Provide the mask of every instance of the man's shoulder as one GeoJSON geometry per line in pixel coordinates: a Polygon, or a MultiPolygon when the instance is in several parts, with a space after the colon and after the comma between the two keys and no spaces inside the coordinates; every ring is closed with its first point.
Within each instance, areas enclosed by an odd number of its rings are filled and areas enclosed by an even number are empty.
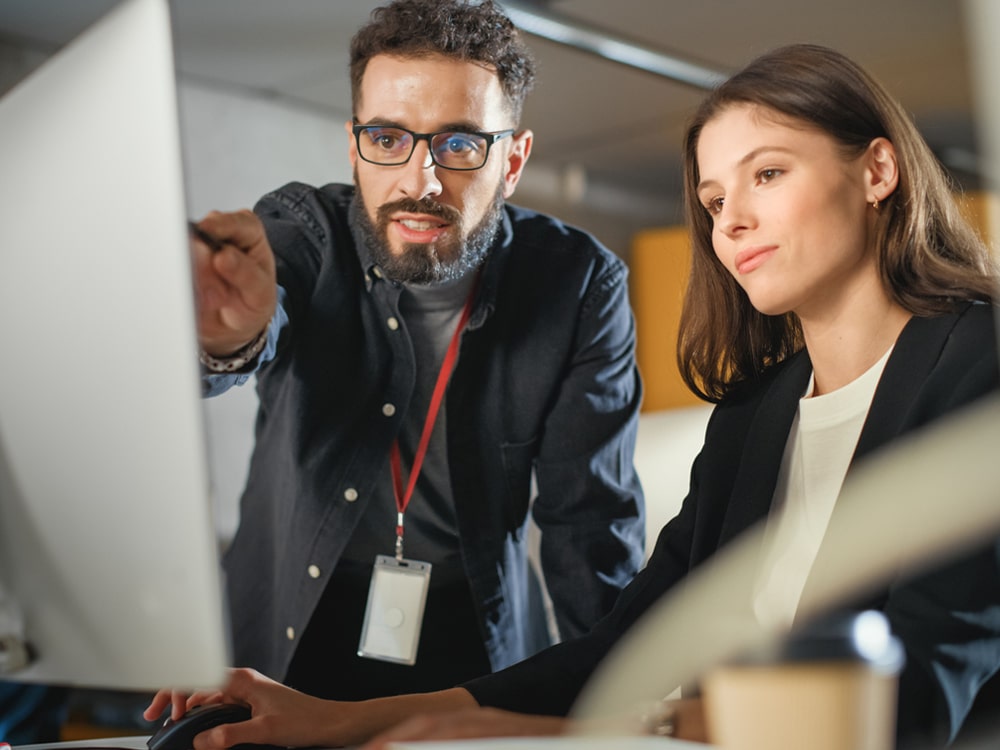
{"type": "Polygon", "coordinates": [[[353,186],[333,183],[318,188],[302,182],[290,182],[262,196],[253,208],[268,229],[268,234],[276,251],[288,245],[301,249],[302,244],[300,240],[304,239],[319,252],[325,253],[332,247],[354,247],[350,240],[349,212],[354,190],[353,186]]]}
{"type": "Polygon", "coordinates": [[[561,259],[565,262],[590,264],[595,263],[620,272],[626,267],[624,261],[587,230],[565,222],[554,216],[520,206],[507,203],[505,208],[511,229],[510,248],[515,253],[523,253],[537,261],[561,259]]]}
{"type": "Polygon", "coordinates": [[[304,182],[292,181],[267,193],[258,202],[258,209],[276,204],[294,212],[305,210],[314,212],[322,207],[329,209],[346,211],[354,195],[354,185],[338,183],[331,183],[318,187],[304,182]]]}

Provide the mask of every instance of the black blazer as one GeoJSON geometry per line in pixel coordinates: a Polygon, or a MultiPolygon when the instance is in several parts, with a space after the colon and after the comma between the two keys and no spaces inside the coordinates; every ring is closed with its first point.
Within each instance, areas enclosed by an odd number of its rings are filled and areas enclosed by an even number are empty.
{"type": "MultiPolygon", "coordinates": [[[[692,467],[690,489],[678,515],[663,528],[649,562],[620,596],[613,610],[586,635],[551,648],[522,663],[464,685],[480,703],[522,712],[565,715],[602,657],[635,620],[680,579],[769,513],[788,432],[812,369],[805,351],[770,369],[761,380],[722,401],[711,414],[704,446],[692,467]]],[[[958,731],[981,685],[1000,669],[1000,545],[993,546],[920,577],[894,583],[874,600],[858,603],[859,608],[880,607],[907,649],[907,665],[900,680],[899,734],[946,741],[958,731]]],[[[999,382],[994,308],[984,304],[968,304],[955,314],[911,320],[901,333],[881,377],[851,464],[886,444],[998,388],[999,382]]]]}

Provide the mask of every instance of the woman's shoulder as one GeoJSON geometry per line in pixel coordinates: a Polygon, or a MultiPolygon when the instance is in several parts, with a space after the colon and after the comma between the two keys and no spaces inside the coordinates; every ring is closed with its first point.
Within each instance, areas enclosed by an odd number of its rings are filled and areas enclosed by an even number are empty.
{"type": "Polygon", "coordinates": [[[942,356],[979,358],[985,356],[995,358],[998,344],[997,322],[1000,317],[1000,311],[994,304],[970,301],[962,303],[951,313],[928,317],[914,317],[901,335],[897,346],[915,346],[926,347],[936,341],[940,341],[942,356]]]}
{"type": "Polygon", "coordinates": [[[736,408],[740,405],[757,401],[776,385],[788,382],[798,385],[800,380],[804,387],[811,371],[811,363],[806,350],[802,348],[777,363],[767,366],[755,377],[747,378],[732,384],[728,393],[718,405],[736,408]]]}
{"type": "Polygon", "coordinates": [[[959,324],[985,331],[996,336],[997,323],[1000,318],[1000,307],[994,304],[978,301],[965,303],[957,313],[959,324]]]}
{"type": "Polygon", "coordinates": [[[919,406],[918,411],[926,415],[948,411],[994,391],[1000,386],[1000,367],[998,363],[997,308],[992,304],[970,302],[945,315],[913,318],[898,339],[882,380],[900,395],[906,392],[919,406]]]}

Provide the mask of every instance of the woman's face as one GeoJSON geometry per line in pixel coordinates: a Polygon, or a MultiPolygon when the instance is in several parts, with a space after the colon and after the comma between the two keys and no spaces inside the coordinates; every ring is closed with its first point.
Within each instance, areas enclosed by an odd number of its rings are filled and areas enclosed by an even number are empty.
{"type": "Polygon", "coordinates": [[[827,318],[873,288],[879,289],[878,275],[870,245],[870,189],[865,155],[847,160],[832,138],[816,129],[755,105],[733,105],[723,110],[704,126],[696,146],[700,181],[696,193],[713,220],[712,241],[717,257],[745,290],[756,310],[772,316],[794,311],[803,319],[818,316],[827,318]]]}

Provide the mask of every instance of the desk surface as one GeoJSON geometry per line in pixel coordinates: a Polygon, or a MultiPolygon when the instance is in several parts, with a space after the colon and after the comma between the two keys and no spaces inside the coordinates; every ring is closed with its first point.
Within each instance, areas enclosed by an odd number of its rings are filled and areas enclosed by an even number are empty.
{"type": "Polygon", "coordinates": [[[410,743],[396,743],[392,745],[393,750],[710,750],[714,746],[667,738],[644,736],[563,736],[565,737],[521,738],[501,738],[410,743]]]}
{"type": "Polygon", "coordinates": [[[88,749],[93,750],[111,748],[118,750],[147,750],[148,735],[129,737],[115,737],[99,739],[79,740],[78,741],[14,746],[15,750],[69,750],[76,749],[83,750],[88,749]]]}
{"type": "MultiPolygon", "coordinates": [[[[590,737],[569,736],[563,737],[528,738],[499,738],[412,743],[397,743],[392,746],[397,750],[710,750],[711,746],[666,738],[650,737],[590,737]]],[[[16,746],[16,750],[146,750],[146,736],[86,740],[70,742],[16,746]]]]}

